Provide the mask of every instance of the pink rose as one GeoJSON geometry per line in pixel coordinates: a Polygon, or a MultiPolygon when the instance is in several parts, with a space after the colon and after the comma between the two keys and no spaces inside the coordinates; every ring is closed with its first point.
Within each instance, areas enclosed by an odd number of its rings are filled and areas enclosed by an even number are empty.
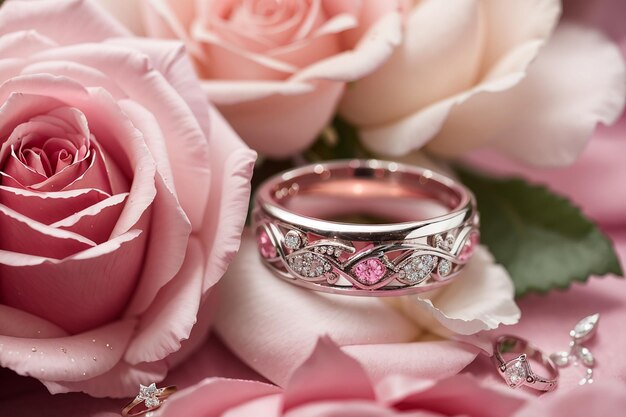
{"type": "Polygon", "coordinates": [[[515,324],[519,319],[520,313],[515,303],[513,284],[505,269],[495,264],[492,256],[482,247],[478,248],[470,264],[459,279],[440,290],[406,297],[383,299],[328,294],[307,290],[277,278],[263,264],[257,251],[255,240],[247,233],[243,239],[241,249],[220,285],[220,296],[229,301],[220,305],[216,318],[215,329],[225,343],[247,364],[267,379],[281,386],[287,382],[288,377],[306,357],[321,336],[328,335],[346,352],[358,360],[373,380],[377,381],[390,373],[400,373],[438,379],[456,374],[474,360],[479,350],[473,346],[455,341],[460,335],[471,335],[483,330],[493,329],[502,324],[515,324]]]}
{"type": "Polygon", "coordinates": [[[513,0],[505,2],[469,0],[460,1],[455,7],[438,0],[412,1],[406,15],[403,42],[385,64],[371,75],[354,83],[347,92],[341,106],[341,114],[359,127],[365,145],[379,154],[396,157],[411,154],[425,147],[429,152],[445,158],[457,157],[477,148],[492,148],[525,162],[540,165],[563,165],[573,162],[583,149],[597,124],[611,124],[619,116],[626,96],[625,68],[618,48],[597,31],[571,22],[558,24],[561,3],[557,0],[513,0]]]}
{"type": "Polygon", "coordinates": [[[492,388],[482,385],[469,376],[457,376],[437,382],[392,375],[377,384],[373,384],[359,363],[339,350],[330,340],[323,338],[317,344],[313,352],[292,375],[284,389],[259,382],[216,378],[209,378],[179,393],[163,404],[160,417],[188,417],[217,416],[248,417],[252,416],[275,417],[285,416],[294,417],[377,417],[410,416],[444,417],[448,416],[489,417],[510,417],[525,403],[525,399],[510,392],[506,386],[492,388]]]}
{"type": "Polygon", "coordinates": [[[205,299],[238,248],[247,206],[254,153],[244,146],[216,111],[207,104],[181,44],[125,38],[129,33],[92,2],[77,0],[30,2],[10,1],[0,11],[0,365],[39,380],[52,392],[83,391],[96,396],[126,396],[134,393],[139,382],[162,381],[193,328],[195,338],[184,344],[187,351],[205,335],[209,317],[198,312],[212,307],[205,299]]]}
{"type": "Polygon", "coordinates": [[[155,37],[183,39],[193,57],[206,94],[250,146],[269,156],[286,157],[307,148],[333,116],[347,82],[355,81],[374,70],[386,60],[400,40],[399,0],[291,0],[277,1],[255,0],[215,0],[185,1],[153,0],[136,2],[134,13],[129,8],[127,0],[100,0],[112,11],[136,30],[155,37]],[[144,27],[137,26],[139,7],[143,15],[144,27]]]}

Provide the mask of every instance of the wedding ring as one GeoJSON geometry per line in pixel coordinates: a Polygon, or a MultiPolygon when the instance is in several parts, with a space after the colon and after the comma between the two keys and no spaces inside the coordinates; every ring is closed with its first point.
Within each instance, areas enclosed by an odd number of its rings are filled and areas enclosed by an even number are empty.
{"type": "Polygon", "coordinates": [[[340,160],[300,167],[272,177],[260,186],[255,196],[253,214],[253,226],[262,260],[275,274],[291,283],[314,290],[340,294],[374,296],[395,296],[429,291],[447,284],[462,271],[470,259],[479,239],[479,219],[473,194],[462,185],[430,170],[393,162],[374,160],[340,160]]]}
{"type": "Polygon", "coordinates": [[[123,409],[121,413],[123,417],[129,417],[138,416],[155,410],[159,408],[164,400],[178,390],[176,386],[170,386],[163,388],[157,388],[155,384],[153,383],[148,386],[140,385],[139,394],[123,409]]]}
{"type": "Polygon", "coordinates": [[[524,385],[540,391],[553,391],[557,386],[559,372],[557,367],[550,357],[531,345],[525,340],[519,337],[509,335],[505,335],[497,338],[494,344],[494,353],[493,360],[503,378],[510,387],[515,388],[524,385]],[[549,377],[540,376],[533,372],[528,359],[533,359],[543,366],[549,374],[549,377]],[[520,355],[507,360],[504,356],[511,353],[520,355]]]}

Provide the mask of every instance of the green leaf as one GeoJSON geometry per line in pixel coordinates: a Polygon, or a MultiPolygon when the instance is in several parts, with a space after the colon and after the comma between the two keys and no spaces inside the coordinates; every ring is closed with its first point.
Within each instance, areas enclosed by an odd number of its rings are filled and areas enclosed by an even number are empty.
{"type": "Polygon", "coordinates": [[[360,141],[358,132],[356,128],[337,116],[333,121],[331,125],[326,128],[315,143],[304,154],[305,159],[311,162],[316,162],[334,159],[371,158],[372,156],[362,145],[360,141]]]}
{"type": "Polygon", "coordinates": [[[554,288],[566,288],[574,281],[586,281],[590,275],[623,274],[620,264],[611,242],[594,223],[584,216],[581,211],[566,199],[541,186],[532,185],[521,179],[494,179],[460,168],[458,172],[461,179],[475,194],[481,219],[481,241],[490,249],[496,260],[508,270],[514,282],[517,295],[521,296],[531,291],[545,292],[554,288]]]}

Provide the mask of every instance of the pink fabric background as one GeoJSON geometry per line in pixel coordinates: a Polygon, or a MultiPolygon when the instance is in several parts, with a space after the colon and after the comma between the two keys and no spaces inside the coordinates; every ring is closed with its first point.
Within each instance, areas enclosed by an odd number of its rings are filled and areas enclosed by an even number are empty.
{"type": "MultiPolygon", "coordinates": [[[[604,382],[614,379],[626,382],[626,358],[623,354],[623,350],[626,345],[626,333],[622,331],[626,314],[626,280],[613,277],[591,278],[587,284],[576,284],[566,291],[554,291],[546,295],[530,295],[521,299],[522,318],[518,324],[494,331],[494,334],[514,334],[525,338],[544,351],[550,353],[567,349],[569,341],[569,332],[579,320],[588,315],[600,313],[601,317],[597,333],[586,345],[592,351],[597,363],[594,372],[594,381],[604,382]]],[[[476,374],[483,378],[501,383],[500,377],[493,372],[493,366],[488,358],[481,355],[466,371],[476,374]]],[[[559,392],[575,388],[583,375],[582,368],[571,366],[561,370],[559,392]]],[[[612,234],[623,265],[626,260],[626,232],[616,232],[612,234]]]]}

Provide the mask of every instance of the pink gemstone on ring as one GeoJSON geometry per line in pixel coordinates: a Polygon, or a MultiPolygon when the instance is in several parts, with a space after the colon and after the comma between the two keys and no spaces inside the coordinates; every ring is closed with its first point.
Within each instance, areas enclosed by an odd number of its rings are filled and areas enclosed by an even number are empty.
{"type": "Polygon", "coordinates": [[[272,243],[266,231],[262,229],[257,235],[257,242],[258,248],[262,256],[267,259],[276,257],[277,253],[276,249],[272,243]]]}
{"type": "Polygon", "coordinates": [[[459,259],[461,262],[465,262],[469,260],[472,256],[474,252],[475,248],[479,242],[479,236],[477,232],[472,232],[466,241],[459,255],[459,259]]]}
{"type": "Polygon", "coordinates": [[[387,270],[386,266],[378,259],[374,258],[370,258],[362,261],[355,265],[352,270],[354,274],[358,281],[364,284],[369,285],[373,285],[379,282],[384,276],[387,270]]]}

